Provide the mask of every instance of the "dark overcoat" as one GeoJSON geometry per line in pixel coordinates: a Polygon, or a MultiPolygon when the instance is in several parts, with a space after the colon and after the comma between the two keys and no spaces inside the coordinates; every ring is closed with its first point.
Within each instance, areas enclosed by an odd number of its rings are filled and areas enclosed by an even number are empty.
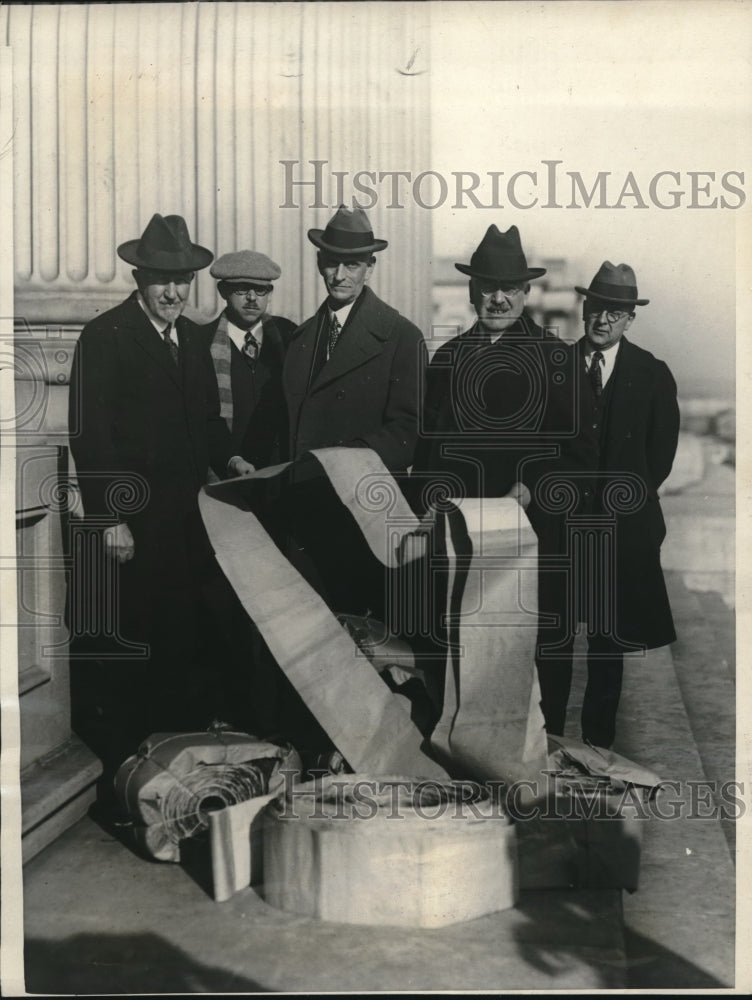
{"type": "MultiPolygon", "coordinates": [[[[142,625],[150,607],[158,607],[166,594],[184,592],[188,581],[195,578],[212,554],[198,512],[197,497],[211,463],[218,475],[226,475],[226,465],[231,453],[228,429],[220,416],[211,363],[199,327],[181,315],[176,322],[179,345],[179,365],[174,364],[169,350],[138,303],[135,293],[124,302],[84,326],[76,347],[70,381],[69,410],[70,446],[76,465],[86,520],[95,524],[127,523],[134,537],[135,558],[119,567],[119,589],[123,614],[129,621],[134,614],[142,625]]],[[[140,635],[149,635],[149,628],[144,625],[140,635]]]]}
{"type": "MultiPolygon", "coordinates": [[[[264,315],[262,319],[263,335],[261,351],[252,373],[235,344],[231,342],[231,387],[233,402],[233,412],[231,432],[231,449],[233,455],[241,455],[258,468],[286,460],[288,447],[287,412],[282,389],[282,369],[288,343],[296,327],[293,322],[283,317],[264,315]]],[[[206,348],[210,348],[219,322],[220,316],[201,328],[206,348]]]]}
{"type": "Polygon", "coordinates": [[[288,410],[291,458],[295,459],[311,449],[350,445],[372,448],[392,472],[407,470],[413,460],[418,431],[419,391],[426,355],[424,339],[419,329],[366,287],[352,309],[331,357],[316,374],[313,367],[316,351],[327,331],[327,304],[323,304],[315,315],[303,323],[292,336],[283,370],[283,384],[288,410]]]}
{"type": "Polygon", "coordinates": [[[558,442],[572,437],[576,375],[570,346],[535,324],[525,311],[517,322],[494,343],[478,324],[438,348],[428,368],[420,439],[413,470],[414,492],[422,484],[426,496],[442,482],[453,495],[497,497],[505,495],[516,481],[527,482],[529,459],[558,451],[558,442]]]}
{"type": "MultiPolygon", "coordinates": [[[[667,532],[657,491],[670,472],[678,444],[679,418],[676,383],[665,363],[623,337],[609,383],[610,395],[602,426],[598,426],[593,393],[585,374],[583,340],[573,347],[582,375],[577,396],[579,434],[562,448],[559,460],[539,462],[534,477],[533,500],[527,513],[539,536],[539,551],[542,563],[540,601],[542,611],[564,616],[563,602],[578,600],[572,592],[575,551],[591,528],[595,531],[602,554],[608,552],[605,578],[585,569],[583,576],[588,580],[587,599],[592,604],[595,589],[609,588],[615,640],[651,649],[673,642],[676,637],[660,561],[660,547],[667,532]],[[556,569],[556,561],[562,557],[569,567],[568,574],[556,569]],[[552,557],[550,570],[545,569],[546,560],[552,557]]],[[[581,604],[578,617],[585,620],[581,604]]]]}

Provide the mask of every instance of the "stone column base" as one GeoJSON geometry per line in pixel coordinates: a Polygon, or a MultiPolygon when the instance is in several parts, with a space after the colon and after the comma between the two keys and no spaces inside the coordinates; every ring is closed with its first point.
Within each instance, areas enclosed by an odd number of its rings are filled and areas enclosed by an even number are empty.
{"type": "Polygon", "coordinates": [[[96,782],[102,771],[102,765],[92,752],[75,736],[71,736],[66,742],[37,760],[21,772],[22,822],[22,849],[23,863],[27,862],[85,814],[96,797],[96,782]]]}

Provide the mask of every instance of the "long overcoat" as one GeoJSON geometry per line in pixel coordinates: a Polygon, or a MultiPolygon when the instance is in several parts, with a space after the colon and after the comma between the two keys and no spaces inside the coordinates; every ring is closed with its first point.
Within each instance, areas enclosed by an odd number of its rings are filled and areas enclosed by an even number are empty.
{"type": "Polygon", "coordinates": [[[563,631],[568,627],[565,601],[580,620],[587,620],[583,598],[591,608],[600,602],[617,642],[625,647],[655,648],[674,641],[676,636],[660,560],[660,547],[667,533],[657,490],[670,474],[678,443],[679,417],[676,383],[665,363],[623,337],[609,384],[610,396],[603,426],[598,426],[593,390],[585,376],[583,340],[573,347],[582,376],[578,389],[578,435],[568,443],[563,443],[559,460],[538,462],[534,477],[533,500],[527,513],[539,536],[541,566],[540,610],[559,616],[563,631]],[[589,564],[581,561],[590,544],[589,564]]]}
{"type": "Polygon", "coordinates": [[[223,476],[231,453],[228,428],[220,416],[211,362],[198,327],[182,315],[175,323],[180,347],[177,365],[133,294],[124,302],[88,323],[79,336],[71,373],[69,403],[70,448],[74,457],[87,523],[100,526],[121,522],[128,524],[134,538],[134,558],[119,567],[117,587],[121,620],[132,628],[137,639],[150,638],[152,625],[161,626],[155,608],[176,606],[170,595],[186,595],[191,585],[209,565],[212,555],[198,512],[197,497],[210,464],[223,476]]]}

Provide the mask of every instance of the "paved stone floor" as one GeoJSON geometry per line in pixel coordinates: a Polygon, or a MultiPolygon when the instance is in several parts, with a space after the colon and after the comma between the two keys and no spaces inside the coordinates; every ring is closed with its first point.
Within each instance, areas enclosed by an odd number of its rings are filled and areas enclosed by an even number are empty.
{"type": "MultiPolygon", "coordinates": [[[[608,990],[725,990],[734,984],[735,879],[733,822],[689,815],[714,810],[698,806],[699,788],[734,777],[734,670],[733,615],[726,602],[733,589],[723,564],[711,565],[703,579],[689,578],[694,564],[684,562],[678,534],[697,525],[697,509],[683,496],[665,505],[676,521],[668,580],[680,641],[627,664],[616,749],[679,784],[663,811],[678,813],[675,819],[644,821],[640,887],[632,894],[615,890],[524,890],[515,908],[441,930],[417,930],[344,926],[295,916],[272,909],[252,888],[219,905],[210,898],[201,868],[145,862],[88,816],[25,866],[26,986],[30,993],[198,993],[419,991],[608,990]]],[[[584,669],[577,670],[570,734],[577,737],[576,710],[584,669]]],[[[698,503],[706,503],[708,494],[697,490],[698,503]]]]}
{"type": "Polygon", "coordinates": [[[418,930],[345,926],[298,917],[271,908],[251,888],[222,904],[215,903],[183,867],[142,861],[89,820],[83,820],[27,867],[27,989],[32,992],[188,992],[428,990],[550,989],[616,989],[624,984],[621,914],[617,892],[526,892],[516,908],[444,929],[418,930]]]}

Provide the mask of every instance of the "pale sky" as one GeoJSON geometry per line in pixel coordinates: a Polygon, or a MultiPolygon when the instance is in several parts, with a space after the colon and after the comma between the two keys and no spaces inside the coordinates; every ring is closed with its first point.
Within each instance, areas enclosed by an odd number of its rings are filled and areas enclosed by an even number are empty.
{"type": "Polygon", "coordinates": [[[604,259],[633,265],[641,294],[652,302],[638,313],[631,339],[667,360],[686,394],[734,381],[735,290],[741,291],[749,271],[736,274],[735,247],[737,227],[751,226],[752,206],[750,7],[739,3],[664,3],[440,3],[432,5],[432,167],[451,183],[451,172],[466,170],[481,175],[480,202],[487,204],[492,190],[487,171],[502,171],[499,201],[506,207],[452,209],[453,197],[433,212],[435,254],[465,261],[492,222],[503,231],[516,223],[529,257],[563,256],[570,259],[576,283],[587,285],[604,259]],[[544,160],[559,160],[557,202],[571,203],[571,182],[566,171],[579,173],[590,190],[599,171],[608,171],[606,204],[614,205],[631,170],[648,208],[635,210],[632,197],[622,201],[628,208],[543,209],[548,193],[544,160]],[[685,191],[679,208],[666,210],[653,206],[649,192],[650,181],[660,171],[675,171],[680,178],[663,177],[656,197],[670,205],[670,190],[685,191]],[[521,170],[538,172],[537,184],[525,176],[516,183],[518,202],[540,199],[537,206],[523,210],[509,204],[506,193],[507,178],[521,170]],[[718,197],[716,208],[691,208],[691,171],[714,171],[716,179],[700,178],[696,203],[707,204],[718,197]],[[722,209],[720,199],[737,206],[742,198],[723,188],[721,176],[739,170],[746,177],[728,176],[727,183],[743,188],[747,203],[740,209],[722,209]]]}

